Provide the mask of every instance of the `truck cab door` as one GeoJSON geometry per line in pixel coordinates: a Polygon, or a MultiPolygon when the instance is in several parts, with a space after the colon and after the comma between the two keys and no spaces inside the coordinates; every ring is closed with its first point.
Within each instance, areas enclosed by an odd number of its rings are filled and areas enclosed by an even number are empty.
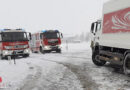
{"type": "Polygon", "coordinates": [[[101,22],[97,21],[99,22],[96,22],[95,35],[95,42],[99,42],[100,36],[101,26],[101,22]]]}
{"type": "Polygon", "coordinates": [[[101,21],[97,21],[97,22],[92,23],[91,28],[91,34],[92,32],[91,37],[91,47],[94,47],[96,43],[98,43],[100,38],[99,35],[100,37],[101,25],[101,21]]]}

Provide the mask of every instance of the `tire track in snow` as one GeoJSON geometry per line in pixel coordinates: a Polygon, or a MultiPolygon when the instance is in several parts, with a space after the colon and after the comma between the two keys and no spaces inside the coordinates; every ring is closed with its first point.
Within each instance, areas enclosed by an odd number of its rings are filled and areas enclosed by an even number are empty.
{"type": "Polygon", "coordinates": [[[42,58],[43,59],[47,61],[54,62],[58,64],[60,64],[66,67],[73,73],[76,75],[81,84],[83,89],[86,90],[98,90],[98,85],[96,85],[96,84],[91,78],[89,75],[89,74],[84,73],[84,68],[83,67],[85,66],[79,67],[81,66],[71,64],[69,63],[56,61],[48,59],[42,58]]]}
{"type": "MultiPolygon", "coordinates": [[[[70,84],[67,85],[71,85],[71,83],[70,82],[74,83],[71,81],[71,79],[68,79],[67,81],[68,76],[64,74],[66,74],[66,72],[63,72],[63,80],[61,77],[61,82],[55,81],[54,83],[52,79],[47,76],[47,77],[42,74],[42,69],[41,69],[42,67],[41,66],[31,65],[30,61],[29,63],[27,63],[29,66],[29,68],[34,68],[36,69],[36,73],[35,74],[31,74],[26,77],[24,81],[23,80],[24,85],[22,85],[20,89],[16,89],[19,90],[68,90],[68,89],[70,90],[68,86],[63,84],[62,86],[62,82],[66,82],[65,81],[70,83],[70,84]],[[51,85],[47,85],[47,86],[46,88],[46,84],[49,84],[51,85]],[[41,78],[42,80],[42,81],[40,80],[41,78]]],[[[54,62],[52,63],[56,63],[56,64],[58,67],[61,66],[65,68],[67,67],[64,67],[64,66],[60,64],[60,66],[58,63],[54,62]]],[[[73,73],[72,72],[68,74],[70,74],[70,77],[73,73]]],[[[78,89],[71,89],[74,90],[80,90],[78,89]]],[[[77,88],[77,85],[76,87],[74,86],[72,87],[77,88]]],[[[67,69],[67,71],[71,71],[69,70],[67,69]]],[[[54,74],[52,73],[53,74],[48,74],[50,75],[54,74]]],[[[56,75],[58,74],[56,73],[55,73],[56,75]]],[[[41,61],[43,61],[42,59],[41,61]]],[[[51,77],[53,77],[52,75],[51,77]]],[[[73,83],[72,85],[74,85],[73,83]]],[[[73,77],[72,79],[73,80],[73,77]]]]}
{"type": "MultiPolygon", "coordinates": [[[[77,57],[77,56],[74,56],[75,55],[75,53],[71,53],[74,54],[74,55],[63,55],[62,53],[61,54],[57,54],[57,53],[56,54],[54,53],[50,55],[53,55],[54,54],[54,55],[59,57],[60,56],[60,57],[67,57],[67,58],[91,59],[91,57],[90,58],[87,58],[87,57],[77,57]]],[[[79,53],[76,52],[76,54],[79,54],[79,53]]],[[[81,53],[80,54],[81,54],[81,53]]]]}
{"type": "MultiPolygon", "coordinates": [[[[33,74],[28,75],[23,82],[25,84],[21,86],[20,89],[17,90],[32,90],[36,88],[38,89],[36,90],[43,90],[38,88],[40,87],[36,87],[38,86],[36,85],[38,80],[41,78],[42,72],[41,73],[42,70],[40,66],[35,66],[36,70],[36,72],[33,76],[33,74]]],[[[30,67],[30,69],[32,68],[34,67],[30,67]]]]}
{"type": "Polygon", "coordinates": [[[75,73],[75,74],[78,78],[79,79],[81,84],[83,85],[81,86],[85,89],[83,90],[98,90],[98,88],[96,87],[98,87],[92,80],[90,76],[85,73],[84,74],[84,69],[77,65],[75,65],[68,63],[59,63],[65,66],[74,73],[75,73]]]}
{"type": "Polygon", "coordinates": [[[74,58],[85,59],[90,59],[92,58],[87,58],[74,56],[69,56],[65,55],[61,55],[59,56],[70,58],[74,58]]]}

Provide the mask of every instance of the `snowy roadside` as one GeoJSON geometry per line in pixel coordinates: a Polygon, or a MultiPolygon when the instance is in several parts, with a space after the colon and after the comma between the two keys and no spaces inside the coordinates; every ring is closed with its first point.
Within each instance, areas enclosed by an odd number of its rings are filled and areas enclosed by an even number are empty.
{"type": "MultiPolygon", "coordinates": [[[[9,61],[5,60],[1,60],[0,63],[0,76],[2,79],[2,83],[0,83],[0,87],[1,89],[4,88],[4,90],[6,89],[9,90],[14,90],[19,88],[20,87],[24,86],[24,84],[27,78],[35,77],[37,75],[38,69],[37,67],[40,65],[42,66],[44,70],[42,70],[46,73],[50,70],[48,69],[54,68],[52,67],[56,64],[53,63],[53,64],[49,62],[50,63],[46,62],[45,62],[41,64],[37,57],[34,57],[36,56],[32,54],[31,57],[27,58],[22,58],[16,59],[16,64],[13,63],[13,60],[9,61]]],[[[41,72],[40,70],[39,72],[41,72]]]]}
{"type": "Polygon", "coordinates": [[[44,60],[44,59],[40,57],[44,56],[43,57],[45,56],[42,54],[31,54],[34,55],[30,58],[34,58],[27,61],[32,63],[30,64],[33,64],[33,66],[39,67],[39,68],[34,76],[30,78],[31,77],[25,77],[27,78],[23,81],[24,85],[22,86],[21,86],[20,90],[44,90],[42,89],[47,90],[82,90],[81,86],[76,76],[65,67],[62,65],[55,63],[57,62],[52,62],[44,60]]]}
{"type": "Polygon", "coordinates": [[[72,72],[76,74],[82,74],[77,76],[81,83],[83,81],[82,86],[84,89],[85,90],[89,90],[84,88],[87,84],[87,87],[89,87],[89,83],[88,85],[87,82],[90,81],[90,86],[91,90],[97,90],[97,87],[100,90],[129,90],[130,88],[130,78],[122,73],[115,71],[114,67],[113,69],[110,64],[108,64],[102,67],[99,67],[93,64],[91,57],[92,53],[91,55],[90,43],[83,43],[79,44],[69,44],[68,50],[67,51],[64,44],[64,47],[63,52],[60,56],[56,54],[46,54],[46,57],[42,57],[44,58],[44,60],[52,61],[56,61],[54,62],[60,63],[64,65],[70,69],[71,69],[72,72]],[[79,78],[82,78],[83,76],[84,80],[83,80],[79,78]]]}
{"type": "Polygon", "coordinates": [[[10,65],[9,61],[4,60],[0,61],[0,69],[1,77],[3,78],[3,82],[1,83],[5,83],[10,84],[8,89],[6,90],[129,90],[130,88],[130,78],[126,76],[125,75],[114,71],[115,70],[109,66],[111,65],[106,65],[102,67],[95,66],[92,62],[91,57],[91,53],[90,44],[88,43],[69,43],[68,45],[68,49],[66,48],[66,44],[64,44],[62,50],[63,50],[62,54],[57,53],[37,54],[32,53],[30,57],[28,58],[21,58],[16,60],[16,65],[13,64],[12,60],[10,65]]]}
{"type": "Polygon", "coordinates": [[[14,66],[13,61],[2,60],[1,62],[0,60],[0,76],[2,79],[2,83],[0,83],[0,88],[9,88],[15,85],[15,86],[21,84],[20,81],[21,83],[23,79],[27,76],[28,72],[29,69],[27,64],[20,61],[20,63],[18,60],[16,66],[15,64],[14,66]]]}
{"type": "Polygon", "coordinates": [[[3,80],[0,86],[1,89],[4,88],[4,90],[30,90],[36,88],[39,90],[43,90],[42,89],[38,89],[42,87],[43,88],[46,90],[54,90],[54,86],[55,88],[55,90],[59,89],[62,90],[66,90],[66,88],[69,90],[82,90],[81,87],[80,83],[75,75],[71,72],[65,67],[62,65],[55,63],[57,62],[52,62],[44,60],[40,57],[46,57],[45,55],[41,54],[33,54],[33,52],[29,58],[20,58],[16,59],[16,66],[13,62],[13,60],[9,61],[5,60],[1,60],[0,63],[0,77],[2,77],[2,81],[3,80]],[[67,74],[65,73],[66,71],[67,73],[67,74]],[[44,85],[41,84],[44,83],[44,85]]]}

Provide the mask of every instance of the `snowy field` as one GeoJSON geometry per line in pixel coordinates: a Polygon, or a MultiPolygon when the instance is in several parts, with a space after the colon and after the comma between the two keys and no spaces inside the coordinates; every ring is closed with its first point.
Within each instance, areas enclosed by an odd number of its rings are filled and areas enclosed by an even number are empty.
{"type": "Polygon", "coordinates": [[[75,43],[73,44],[68,44],[68,48],[66,44],[62,44],[62,53],[60,54],[54,52],[52,53],[41,54],[39,53],[32,53],[29,58],[17,58],[16,61],[16,65],[13,64],[13,60],[9,61],[5,60],[1,60],[0,63],[0,76],[4,80],[0,84],[0,90],[130,90],[130,77],[126,76],[121,72],[118,72],[108,64],[102,67],[95,66],[92,62],[91,57],[91,53],[90,44],[88,43],[75,43]]]}

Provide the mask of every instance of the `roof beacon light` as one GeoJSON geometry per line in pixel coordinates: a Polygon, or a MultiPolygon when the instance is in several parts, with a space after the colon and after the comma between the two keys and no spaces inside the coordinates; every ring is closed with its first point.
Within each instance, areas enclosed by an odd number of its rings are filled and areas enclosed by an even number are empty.
{"type": "Polygon", "coordinates": [[[56,30],[54,31],[58,32],[60,31],[56,30]]]}
{"type": "Polygon", "coordinates": [[[19,28],[15,30],[20,30],[25,31],[25,29],[19,28]]]}
{"type": "Polygon", "coordinates": [[[4,29],[4,31],[7,31],[12,29],[4,29]]]}
{"type": "Polygon", "coordinates": [[[47,31],[46,30],[42,30],[43,33],[47,31]]]}
{"type": "Polygon", "coordinates": [[[0,29],[0,31],[4,31],[4,29],[0,29]]]}

